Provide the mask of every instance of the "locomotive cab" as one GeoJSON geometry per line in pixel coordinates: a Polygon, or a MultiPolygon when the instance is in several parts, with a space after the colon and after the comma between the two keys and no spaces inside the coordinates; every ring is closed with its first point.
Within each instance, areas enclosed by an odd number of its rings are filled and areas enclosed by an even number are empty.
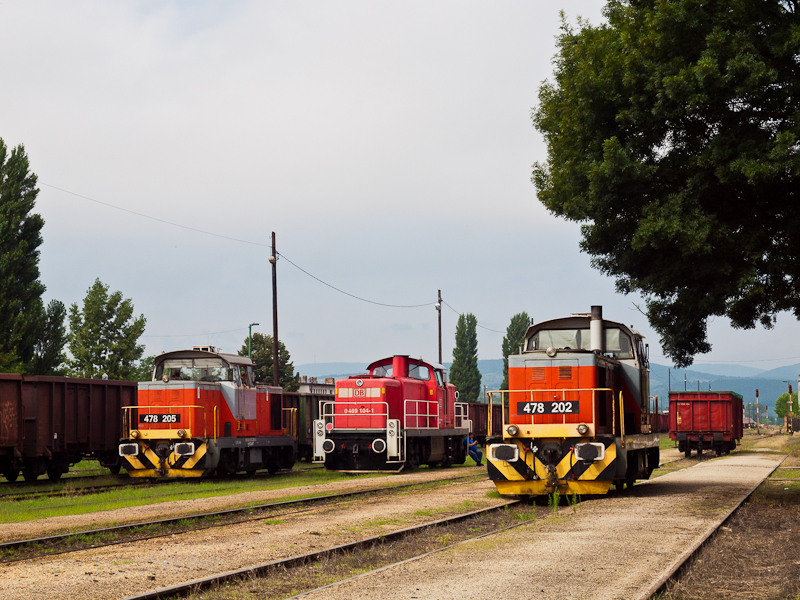
{"type": "Polygon", "coordinates": [[[460,464],[467,460],[463,441],[470,428],[466,404],[457,402],[455,387],[446,382],[443,366],[404,356],[394,356],[371,363],[365,374],[338,381],[335,390],[335,400],[320,403],[320,419],[314,421],[314,462],[323,463],[330,470],[353,472],[384,470],[399,471],[406,467],[415,468],[421,464],[440,465],[460,464]]]}
{"type": "Polygon", "coordinates": [[[291,468],[295,459],[295,409],[283,410],[281,388],[255,385],[252,360],[242,356],[218,353],[214,348],[194,349],[161,354],[156,358],[152,382],[139,383],[137,406],[123,407],[123,437],[118,451],[125,460],[129,474],[134,477],[197,477],[214,473],[231,474],[242,471],[252,474],[265,467],[272,473],[281,468],[291,468]]]}
{"type": "Polygon", "coordinates": [[[592,307],[592,312],[532,324],[527,330],[521,354],[509,357],[509,391],[491,392],[492,401],[499,401],[503,408],[502,442],[488,448],[488,473],[501,493],[515,495],[549,494],[558,488],[562,493],[605,494],[612,485],[632,485],[636,479],[648,478],[658,462],[657,416],[650,410],[648,357],[642,336],[623,324],[602,319],[602,307],[592,307]]]}

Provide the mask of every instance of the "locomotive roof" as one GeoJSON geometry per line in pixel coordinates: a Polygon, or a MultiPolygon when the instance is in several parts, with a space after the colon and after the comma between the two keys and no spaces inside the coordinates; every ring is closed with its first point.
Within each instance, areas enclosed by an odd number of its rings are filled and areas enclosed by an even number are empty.
{"type": "Polygon", "coordinates": [[[386,361],[392,361],[395,356],[401,357],[428,365],[433,368],[437,370],[445,370],[445,367],[443,365],[420,358],[414,358],[409,355],[393,355],[385,358],[374,361],[367,366],[367,371],[371,370],[374,365],[377,365],[386,361]]]}
{"type": "MultiPolygon", "coordinates": [[[[525,335],[526,339],[535,332],[544,329],[569,329],[588,328],[590,325],[591,317],[588,313],[566,317],[553,319],[532,324],[527,329],[525,335]]],[[[615,327],[632,336],[636,335],[642,337],[641,335],[622,323],[603,319],[603,328],[615,327]]]]}
{"type": "Polygon", "coordinates": [[[177,350],[163,353],[155,357],[155,364],[158,365],[167,359],[178,358],[201,358],[218,357],[230,364],[246,365],[253,366],[254,362],[247,357],[234,354],[220,353],[211,352],[199,350],[177,350]]]}

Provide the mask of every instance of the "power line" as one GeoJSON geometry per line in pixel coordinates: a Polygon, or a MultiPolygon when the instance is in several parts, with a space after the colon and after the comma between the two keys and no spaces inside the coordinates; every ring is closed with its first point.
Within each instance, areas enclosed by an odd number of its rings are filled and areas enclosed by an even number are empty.
{"type": "Polygon", "coordinates": [[[143,335],[140,337],[151,338],[166,338],[189,337],[199,337],[209,335],[216,335],[246,330],[249,328],[247,327],[243,327],[224,331],[212,332],[206,332],[195,334],[186,334],[164,335],[143,335]]]}
{"type": "MultiPolygon", "coordinates": [[[[79,197],[104,206],[165,224],[177,227],[191,231],[228,240],[267,248],[271,248],[271,244],[264,244],[227,236],[209,231],[191,227],[127,209],[108,203],[101,201],[46,183],[41,184],[74,196],[79,197]]],[[[366,299],[344,291],[320,279],[304,269],[280,253],[276,253],[280,256],[284,258],[293,266],[307,275],[326,286],[336,291],[353,298],[364,302],[385,307],[398,308],[415,308],[435,305],[435,301],[423,304],[407,305],[399,305],[379,302],[366,299]]],[[[182,337],[180,336],[160,336],[163,337],[182,337]]],[[[142,336],[145,337],[160,337],[158,336],[142,336]]]]}
{"type": "Polygon", "coordinates": [[[270,248],[270,245],[250,241],[223,235],[165,220],[117,206],[101,201],[46,183],[42,183],[42,185],[55,189],[74,196],[82,198],[101,205],[165,224],[177,227],[191,231],[220,238],[247,244],[263,247],[270,248]]]}
{"type": "MultiPolygon", "coordinates": [[[[505,332],[492,329],[483,326],[477,323],[476,322],[476,326],[482,329],[493,332],[498,333],[505,333],[505,332]]],[[[462,316],[463,313],[458,312],[458,311],[448,304],[446,301],[442,300],[443,305],[444,304],[449,308],[456,314],[460,316],[462,316]]]]}
{"type": "Polygon", "coordinates": [[[284,254],[276,252],[279,256],[283,258],[293,266],[299,270],[317,281],[330,288],[345,295],[364,302],[385,307],[400,308],[414,308],[430,306],[434,305],[436,302],[434,301],[422,304],[408,305],[398,305],[383,303],[366,299],[344,291],[324,281],[310,273],[289,259],[284,254]]]}

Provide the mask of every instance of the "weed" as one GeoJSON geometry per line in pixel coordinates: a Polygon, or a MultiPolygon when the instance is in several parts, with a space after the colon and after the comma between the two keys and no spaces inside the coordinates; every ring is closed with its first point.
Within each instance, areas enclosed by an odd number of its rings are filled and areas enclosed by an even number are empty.
{"type": "Polygon", "coordinates": [[[548,496],[548,506],[552,515],[554,516],[558,513],[561,497],[560,491],[556,487],[551,495],[548,496]]]}

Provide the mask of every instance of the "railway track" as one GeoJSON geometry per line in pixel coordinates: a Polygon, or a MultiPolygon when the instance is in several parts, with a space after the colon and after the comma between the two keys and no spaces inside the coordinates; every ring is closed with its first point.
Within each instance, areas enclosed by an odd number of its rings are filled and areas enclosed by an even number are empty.
{"type": "Polygon", "coordinates": [[[142,541],[169,536],[187,531],[195,531],[266,518],[264,513],[280,509],[340,500],[358,496],[384,494],[415,487],[474,478],[478,475],[463,475],[449,478],[378,487],[333,494],[322,495],[210,512],[81,531],[51,536],[13,541],[0,544],[0,555],[6,556],[1,564],[78,551],[89,548],[97,548],[135,541],[142,541]],[[159,532],[154,534],[141,533],[157,527],[159,532]]]}
{"type": "MultiPolygon", "coordinates": [[[[208,478],[174,479],[143,479],[131,478],[126,475],[112,476],[122,480],[118,482],[100,486],[87,485],[86,486],[63,488],[79,479],[79,478],[69,478],[61,487],[27,492],[12,493],[0,493],[0,501],[22,501],[43,498],[70,497],[99,493],[110,490],[132,486],[147,487],[168,484],[196,484],[208,482],[208,478]]],[[[271,475],[266,471],[258,472],[251,476],[239,475],[217,479],[216,481],[274,478],[278,476],[292,476],[312,470],[322,470],[324,466],[304,468],[300,470],[282,471],[275,475],[271,475]]],[[[81,480],[92,479],[91,478],[81,478],[81,480]]],[[[16,483],[8,485],[21,485],[16,483]]],[[[45,484],[49,482],[41,482],[45,484]]]]}
{"type": "MultiPolygon", "coordinates": [[[[198,592],[208,588],[238,581],[244,578],[252,579],[269,575],[278,569],[291,569],[304,566],[311,562],[348,552],[352,552],[391,542],[435,528],[440,528],[473,518],[503,510],[512,505],[519,504],[521,500],[510,500],[505,503],[497,506],[466,512],[461,514],[375,536],[371,536],[360,540],[261,564],[200,579],[195,579],[184,583],[163,588],[128,597],[122,600],[152,600],[172,596],[180,596],[190,592],[198,592]]],[[[465,542],[497,534],[527,524],[527,520],[470,537],[412,558],[416,559],[443,551],[465,542]]],[[[297,597],[325,588],[317,588],[293,597],[297,597]]],[[[380,567],[384,570],[400,562],[380,567]]]]}

